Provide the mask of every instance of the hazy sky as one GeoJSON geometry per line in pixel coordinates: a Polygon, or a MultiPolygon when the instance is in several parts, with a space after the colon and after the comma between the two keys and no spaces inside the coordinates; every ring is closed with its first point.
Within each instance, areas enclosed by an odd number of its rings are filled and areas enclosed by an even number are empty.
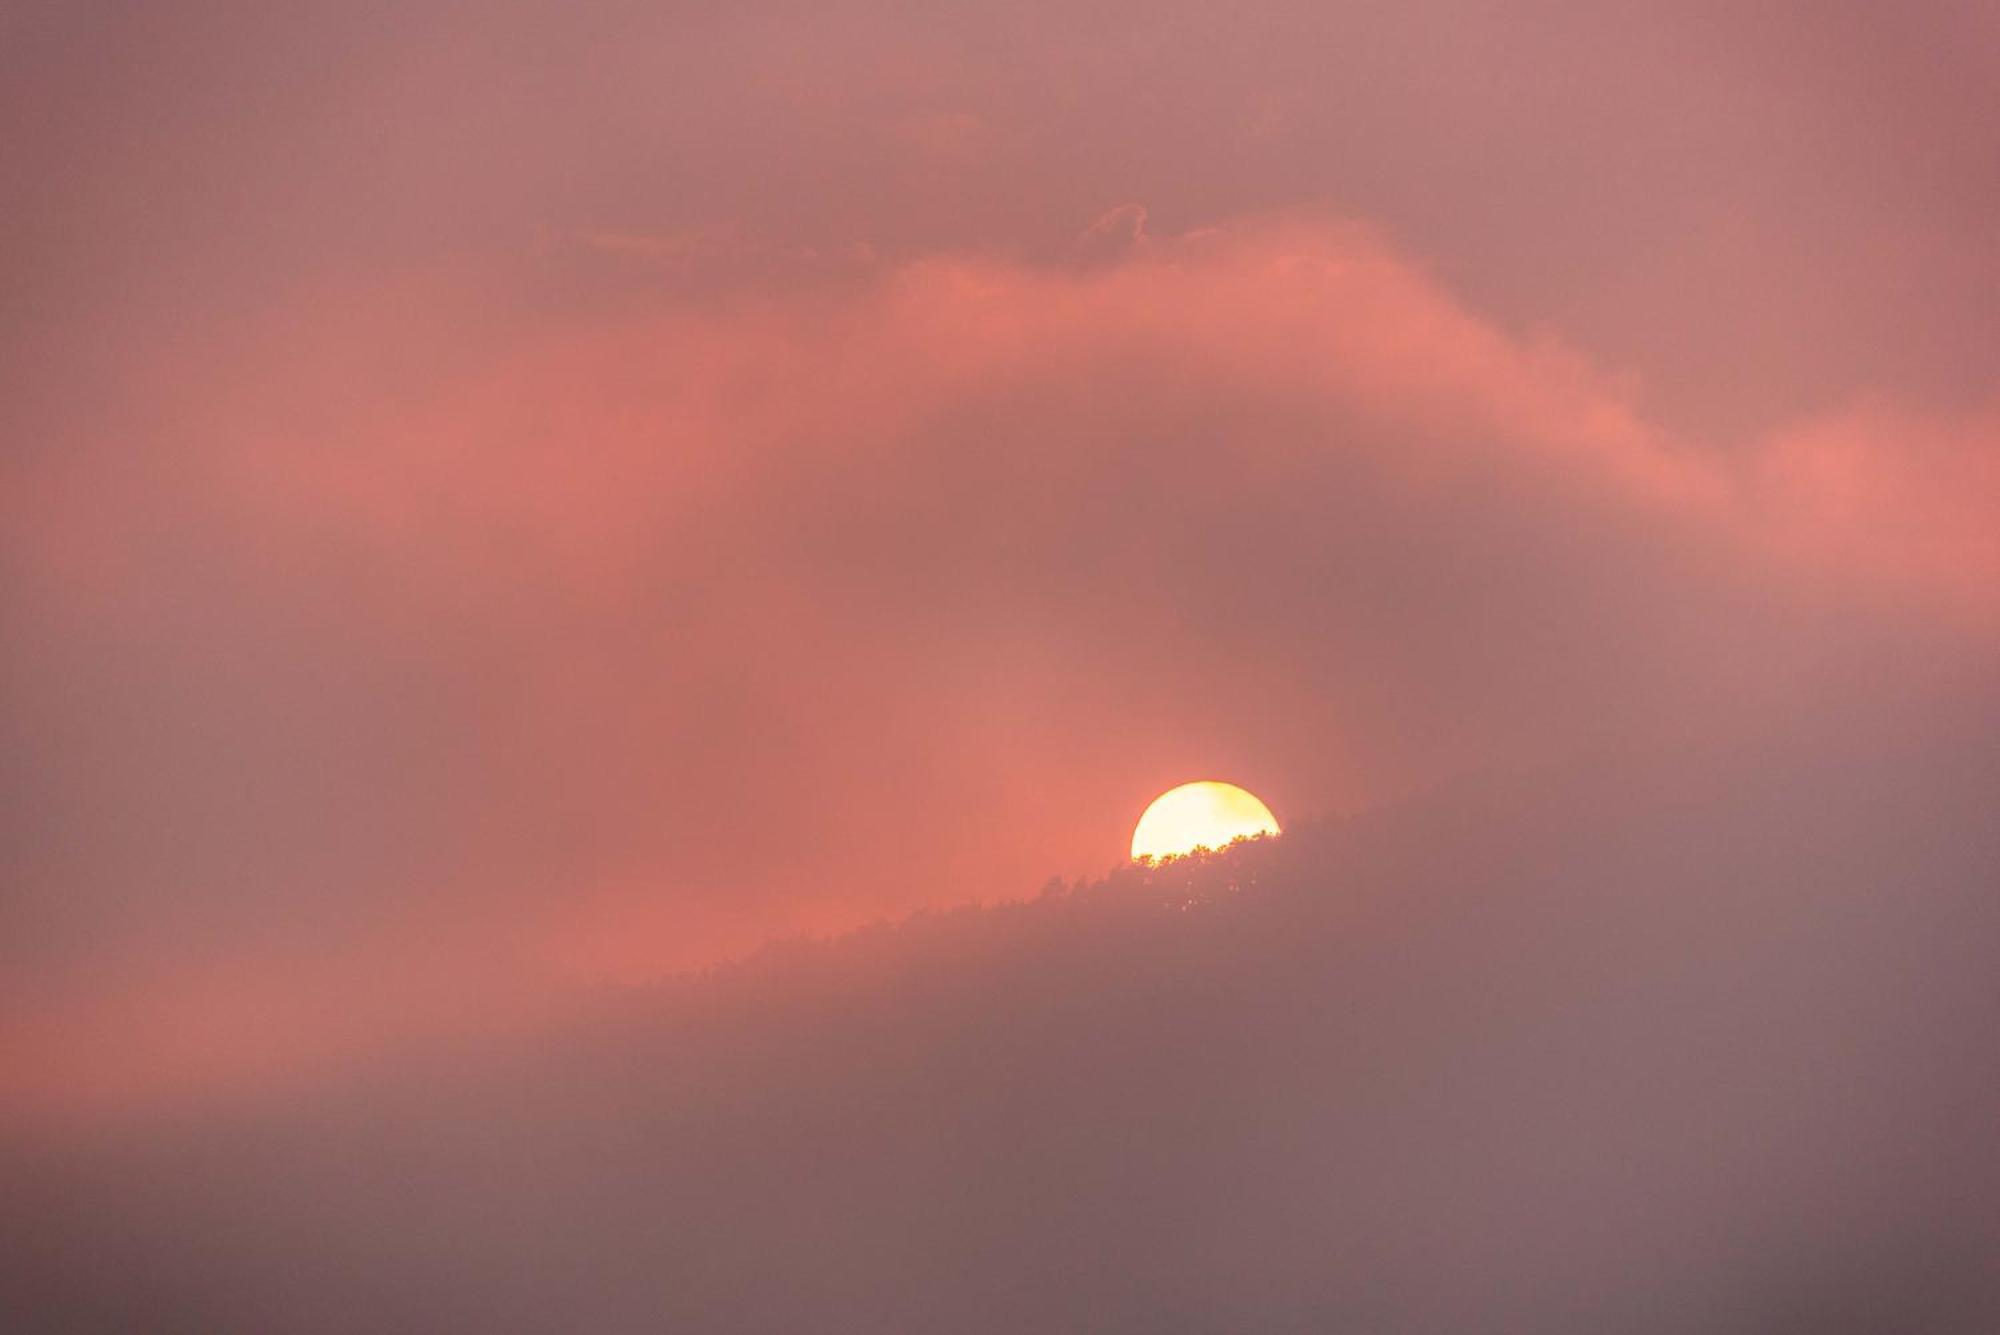
{"type": "Polygon", "coordinates": [[[263,1084],[426,1039],[535,1025],[569,984],[640,981],[742,952],[774,933],[838,931],[914,909],[1010,898],[1116,862],[1147,799],[1188,778],[1242,782],[1291,821],[1673,745],[1987,729],[2000,705],[2000,407],[1991,388],[2000,332],[2000,26],[1989,4],[1485,4],[568,5],[27,4],[0,11],[0,1044],[0,1092],[38,1107],[263,1084]]]}

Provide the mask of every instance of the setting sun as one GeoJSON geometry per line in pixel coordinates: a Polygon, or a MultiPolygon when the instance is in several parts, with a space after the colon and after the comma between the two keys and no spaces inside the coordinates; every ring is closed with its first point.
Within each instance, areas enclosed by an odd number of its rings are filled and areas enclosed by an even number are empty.
{"type": "Polygon", "coordinates": [[[1201,781],[1180,785],[1157,798],[1146,808],[1133,833],[1131,856],[1135,859],[1181,855],[1202,847],[1219,848],[1240,837],[1279,833],[1281,829],[1267,806],[1249,791],[1225,782],[1201,781]]]}

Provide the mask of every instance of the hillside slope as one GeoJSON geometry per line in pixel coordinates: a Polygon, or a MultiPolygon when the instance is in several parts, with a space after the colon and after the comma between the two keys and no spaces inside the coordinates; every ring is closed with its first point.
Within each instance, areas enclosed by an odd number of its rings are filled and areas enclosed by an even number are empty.
{"type": "Polygon", "coordinates": [[[2000,835],[1991,816],[2000,749],[1963,743],[1605,761],[1580,773],[1469,787],[1400,809],[994,907],[923,917],[823,944],[792,943],[709,977],[593,1001],[588,1017],[531,1045],[393,1061],[307,1098],[52,1137],[8,1155],[4,1301],[10,1330],[470,1331],[1733,1332],[1984,1332],[2000,1311],[1996,1160],[2000,835]]]}

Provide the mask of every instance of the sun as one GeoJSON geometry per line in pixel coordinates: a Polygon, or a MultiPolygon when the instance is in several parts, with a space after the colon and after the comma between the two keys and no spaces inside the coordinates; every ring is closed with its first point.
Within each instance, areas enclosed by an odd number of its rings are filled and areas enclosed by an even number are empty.
{"type": "Polygon", "coordinates": [[[1131,850],[1132,859],[1155,858],[1184,854],[1201,847],[1220,848],[1237,837],[1280,833],[1280,827],[1267,806],[1247,790],[1223,781],[1200,781],[1177,786],[1155,799],[1145,810],[1134,831],[1131,850]]]}

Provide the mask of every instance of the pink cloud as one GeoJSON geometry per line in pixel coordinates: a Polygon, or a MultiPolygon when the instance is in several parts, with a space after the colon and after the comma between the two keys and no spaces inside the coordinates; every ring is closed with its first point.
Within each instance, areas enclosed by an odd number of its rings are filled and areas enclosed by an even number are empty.
{"type": "MultiPolygon", "coordinates": [[[[54,846],[32,871],[75,932],[44,972],[95,959],[154,981],[165,1015],[239,977],[244,1034],[208,999],[196,1046],[256,1067],[258,1015],[321,1010],[412,924],[464,916],[477,931],[419,932],[454,1016],[570,975],[640,978],[742,950],[773,931],[835,929],[925,904],[1007,896],[1114,861],[1129,817],[1157,789],[1199,770],[1250,777],[1283,810],[1365,806],[1469,771],[1539,763],[1610,739],[1670,737],[1755,716],[1830,653],[1814,609],[1837,608],[1844,636],[1870,636],[1855,584],[1941,612],[1938,635],[1960,634],[1993,606],[1993,477],[1979,437],[1885,413],[1800,428],[1748,453],[1707,447],[1649,421],[1633,381],[1548,336],[1504,329],[1363,225],[1285,216],[1128,244],[1113,261],[1046,266],[970,253],[871,262],[601,236],[587,247],[633,290],[567,269],[567,251],[327,301],[164,359],[127,408],[142,487],[104,488],[90,467],[36,469],[8,536],[57,636],[130,646],[97,686],[159,735],[136,748],[63,685],[60,655],[33,663],[27,701],[54,717],[49,748],[110,758],[77,779],[57,822],[84,831],[126,812],[116,837],[54,846]],[[663,256],[671,271],[720,270],[694,291],[645,288],[663,256]],[[326,969],[248,967],[302,950],[326,969]],[[518,974],[477,963],[499,941],[518,974]]],[[[29,1041],[61,1047],[86,1014],[38,1006],[29,1041]]],[[[289,1026],[301,1050],[347,1045],[331,1026],[289,1026]]]]}
{"type": "Polygon", "coordinates": [[[1914,593],[1940,603],[1950,612],[1991,629],[2000,607],[2000,425],[1988,417],[1945,420],[1878,404],[1805,422],[1776,434],[1760,457],[1761,472],[1755,481],[1774,546],[1788,557],[1847,573],[1876,596],[1896,599],[1914,593]]]}

